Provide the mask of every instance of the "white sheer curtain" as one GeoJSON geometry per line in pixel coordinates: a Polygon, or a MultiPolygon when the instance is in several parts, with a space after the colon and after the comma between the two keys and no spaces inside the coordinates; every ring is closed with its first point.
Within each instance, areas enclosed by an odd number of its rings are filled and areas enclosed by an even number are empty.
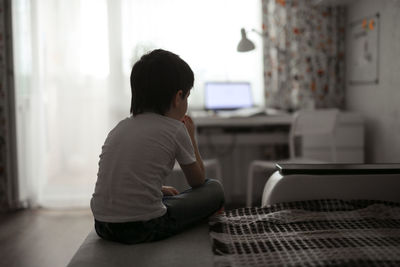
{"type": "Polygon", "coordinates": [[[259,48],[251,53],[241,54],[236,52],[236,46],[240,38],[240,27],[261,29],[261,3],[257,0],[172,0],[15,0],[13,4],[17,102],[17,120],[21,196],[30,203],[48,206],[88,205],[96,178],[98,157],[106,134],[119,120],[129,115],[130,94],[129,76],[132,63],[144,52],[154,48],[163,48],[179,54],[194,69],[196,82],[190,101],[191,107],[200,108],[203,104],[202,85],[207,80],[222,81],[248,81],[252,83],[257,104],[263,105],[261,39],[255,35],[253,39],[259,48]]]}

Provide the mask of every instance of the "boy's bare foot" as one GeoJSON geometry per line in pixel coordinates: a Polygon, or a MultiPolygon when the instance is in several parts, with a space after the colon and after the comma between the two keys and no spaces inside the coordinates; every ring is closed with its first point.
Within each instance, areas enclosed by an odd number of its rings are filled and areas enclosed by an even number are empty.
{"type": "Polygon", "coordinates": [[[224,207],[221,207],[219,210],[214,213],[214,215],[218,215],[222,214],[225,210],[224,207]]]}

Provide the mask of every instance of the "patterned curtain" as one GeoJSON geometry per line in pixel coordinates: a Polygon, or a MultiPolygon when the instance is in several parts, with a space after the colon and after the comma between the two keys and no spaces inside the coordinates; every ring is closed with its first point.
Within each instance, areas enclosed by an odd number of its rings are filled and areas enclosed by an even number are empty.
{"type": "Polygon", "coordinates": [[[0,0],[0,211],[4,211],[17,208],[18,204],[18,186],[16,172],[16,150],[15,139],[16,141],[15,126],[14,97],[13,74],[12,68],[13,64],[12,58],[11,11],[11,0],[0,0]]]}
{"type": "Polygon", "coordinates": [[[344,73],[345,59],[344,55],[345,47],[345,7],[333,7],[313,6],[310,0],[262,0],[263,30],[266,35],[264,39],[264,77],[266,106],[294,110],[305,108],[325,108],[334,107],[341,108],[344,104],[344,90],[345,80],[344,73]]]}

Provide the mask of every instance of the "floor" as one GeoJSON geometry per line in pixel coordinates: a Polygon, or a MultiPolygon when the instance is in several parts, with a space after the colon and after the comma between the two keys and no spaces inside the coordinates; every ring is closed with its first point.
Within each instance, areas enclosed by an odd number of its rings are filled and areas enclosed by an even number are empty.
{"type": "Polygon", "coordinates": [[[89,209],[36,209],[19,211],[6,214],[0,214],[0,266],[15,267],[25,266],[36,267],[65,267],[87,235],[91,230],[93,226],[93,219],[89,209]]]}

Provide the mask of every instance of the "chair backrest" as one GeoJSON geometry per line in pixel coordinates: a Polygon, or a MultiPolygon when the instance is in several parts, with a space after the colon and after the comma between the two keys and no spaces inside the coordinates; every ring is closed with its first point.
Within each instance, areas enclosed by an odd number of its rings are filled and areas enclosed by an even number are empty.
{"type": "Polygon", "coordinates": [[[337,109],[317,109],[315,110],[301,110],[295,113],[294,118],[289,136],[289,143],[290,157],[293,158],[296,156],[295,151],[295,138],[299,136],[305,136],[322,135],[329,136],[330,148],[331,149],[332,161],[336,162],[336,150],[335,131],[336,127],[337,119],[339,112],[337,109]]]}

